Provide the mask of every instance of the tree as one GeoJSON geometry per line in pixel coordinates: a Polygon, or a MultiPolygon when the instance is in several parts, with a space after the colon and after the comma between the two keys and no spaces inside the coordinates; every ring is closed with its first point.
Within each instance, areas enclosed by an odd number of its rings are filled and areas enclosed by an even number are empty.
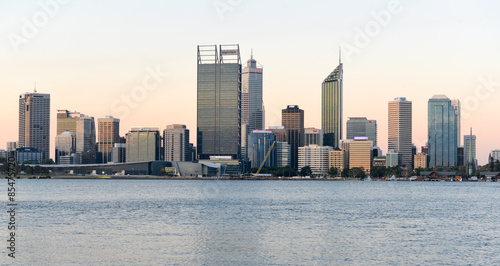
{"type": "Polygon", "coordinates": [[[349,171],[349,176],[350,176],[354,178],[360,177],[358,178],[364,178],[365,174],[364,169],[363,167],[354,167],[350,170],[349,171]]]}
{"type": "Polygon", "coordinates": [[[300,176],[310,176],[312,172],[311,168],[309,167],[311,166],[305,166],[301,168],[300,172],[300,176]]]}
{"type": "Polygon", "coordinates": [[[338,168],[334,167],[331,167],[328,172],[328,175],[333,177],[337,176],[339,171],[338,172],[338,168]]]}
{"type": "Polygon", "coordinates": [[[55,164],[53,160],[49,158],[50,159],[43,159],[41,162],[41,164],[55,164]]]}
{"type": "Polygon", "coordinates": [[[414,170],[416,176],[420,176],[420,174],[423,170],[424,172],[424,169],[420,167],[419,167],[415,169],[414,170]]]}
{"type": "Polygon", "coordinates": [[[349,169],[348,168],[344,168],[341,173],[341,177],[348,177],[349,175],[349,169]]]}
{"type": "Polygon", "coordinates": [[[35,165],[37,166],[34,166],[33,170],[34,174],[38,174],[38,176],[41,172],[41,167],[39,165],[35,165]]]}
{"type": "Polygon", "coordinates": [[[387,172],[387,168],[383,166],[375,166],[370,169],[370,175],[374,177],[381,177],[385,176],[387,172]]]}

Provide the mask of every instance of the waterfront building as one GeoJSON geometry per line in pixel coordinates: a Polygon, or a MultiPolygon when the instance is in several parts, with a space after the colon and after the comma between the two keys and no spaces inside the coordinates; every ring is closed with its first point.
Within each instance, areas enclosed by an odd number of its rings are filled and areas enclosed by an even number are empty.
{"type": "Polygon", "coordinates": [[[119,143],[120,140],[119,129],[120,120],[111,116],[107,116],[104,118],[98,118],[98,151],[101,155],[101,162],[106,163],[110,161],[111,151],[115,143],[119,143]]]}
{"type": "Polygon", "coordinates": [[[314,145],[323,146],[323,131],[320,129],[318,129],[313,127],[311,128],[305,128],[305,141],[304,146],[314,145]]]}
{"type": "Polygon", "coordinates": [[[405,97],[398,97],[388,103],[388,149],[393,150],[399,154],[398,164],[407,174],[411,172],[413,168],[412,139],[412,102],[407,100],[405,97]]]}
{"type": "Polygon", "coordinates": [[[394,151],[395,150],[390,150],[387,152],[386,159],[386,165],[389,169],[389,167],[394,167],[399,165],[399,153],[394,151]]]}
{"type": "Polygon", "coordinates": [[[354,139],[354,137],[365,136],[369,138],[367,139],[372,141],[374,146],[377,146],[377,125],[376,120],[369,120],[365,117],[350,117],[346,124],[346,139],[354,139]]]}
{"type": "Polygon", "coordinates": [[[24,93],[19,96],[19,135],[18,148],[32,148],[42,153],[43,157],[42,159],[50,159],[50,94],[45,94],[37,93],[36,90],[32,93],[24,93]]]}
{"type": "Polygon", "coordinates": [[[282,109],[282,124],[286,131],[287,137],[287,141],[290,145],[291,153],[291,161],[290,163],[292,168],[297,169],[298,167],[298,148],[304,146],[305,139],[304,130],[304,110],[300,109],[298,105],[288,105],[286,109],[282,109]]]}
{"type": "Polygon", "coordinates": [[[324,135],[323,141],[325,146],[330,146],[334,148],[338,148],[342,138],[343,126],[342,120],[343,116],[343,65],[339,57],[339,64],[325,79],[322,84],[322,100],[321,111],[322,109],[321,118],[321,125],[324,135]]]}
{"type": "Polygon", "coordinates": [[[427,168],[427,155],[421,153],[419,154],[414,155],[414,168],[421,168],[423,169],[427,168]]]}
{"type": "MultiPolygon", "coordinates": [[[[264,160],[275,140],[275,136],[271,131],[259,130],[254,130],[249,134],[248,143],[248,157],[251,163],[251,168],[258,168],[264,160]]],[[[267,167],[276,165],[275,158],[275,152],[271,151],[268,157],[263,166],[267,167]]]]}
{"type": "MultiPolygon", "coordinates": [[[[67,110],[58,110],[57,117],[57,136],[61,135],[63,132],[68,131],[72,132],[76,137],[76,153],[80,154],[79,160],[80,158],[82,164],[89,164],[96,163],[97,159],[96,134],[95,123],[94,118],[75,111],[71,112],[67,110]]],[[[79,163],[76,159],[74,163],[79,163]]]]}
{"type": "Polygon", "coordinates": [[[160,131],[159,127],[133,127],[126,135],[126,162],[142,162],[160,160],[160,131]]]}
{"type": "Polygon", "coordinates": [[[9,152],[3,149],[0,149],[0,158],[5,158],[5,159],[9,157],[9,155],[8,157],[9,152]]]}
{"type": "Polygon", "coordinates": [[[191,161],[191,153],[189,139],[189,131],[185,125],[177,124],[168,125],[163,132],[164,150],[164,161],[191,161]]]}
{"type": "Polygon", "coordinates": [[[323,176],[327,175],[329,168],[329,155],[333,148],[328,146],[309,145],[307,146],[299,147],[298,154],[298,170],[306,166],[310,167],[312,172],[311,176],[323,176]]]}
{"type": "Polygon", "coordinates": [[[35,148],[25,147],[21,148],[17,148],[16,151],[16,155],[18,164],[21,165],[25,163],[35,164],[39,164],[41,163],[43,159],[44,153],[35,148]]]}
{"type": "Polygon", "coordinates": [[[198,45],[197,76],[197,142],[198,156],[202,159],[208,159],[212,156],[229,156],[235,160],[240,159],[241,137],[241,63],[239,45],[220,45],[219,48],[215,45],[198,45]]]}
{"type": "Polygon", "coordinates": [[[373,158],[373,164],[372,162],[373,167],[387,167],[387,160],[386,156],[378,156],[373,158]]]}
{"type": "Polygon", "coordinates": [[[357,167],[362,167],[366,173],[370,173],[371,168],[372,156],[372,141],[368,140],[367,137],[358,137],[353,140],[349,142],[349,165],[350,169],[357,167]]]}
{"type": "Polygon", "coordinates": [[[276,156],[275,154],[276,160],[276,167],[283,167],[290,166],[291,154],[290,146],[286,141],[284,142],[280,141],[276,141],[275,144],[276,156]]]}
{"type": "Polygon", "coordinates": [[[348,168],[347,164],[348,160],[347,154],[345,150],[342,150],[338,148],[334,148],[336,149],[332,149],[329,153],[329,168],[333,168],[331,167],[337,168],[338,173],[340,176],[340,174],[344,169],[348,168]]]}
{"type": "Polygon", "coordinates": [[[428,102],[428,145],[429,149],[428,153],[429,157],[429,168],[438,167],[453,167],[457,165],[457,142],[458,144],[457,135],[457,116],[449,98],[444,95],[434,95],[428,102]]]}

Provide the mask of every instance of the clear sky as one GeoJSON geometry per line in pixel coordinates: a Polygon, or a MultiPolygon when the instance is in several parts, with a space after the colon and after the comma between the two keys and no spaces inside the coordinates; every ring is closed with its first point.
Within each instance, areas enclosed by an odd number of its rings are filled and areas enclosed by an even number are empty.
{"type": "Polygon", "coordinates": [[[338,47],[343,45],[344,79],[344,124],[348,117],[363,116],[378,121],[378,145],[387,152],[387,130],[388,102],[396,97],[404,97],[413,102],[413,142],[420,148],[427,140],[427,102],[435,93],[462,100],[462,135],[472,126],[477,138],[479,164],[486,163],[490,150],[500,148],[500,118],[497,105],[500,101],[500,21],[498,1],[407,1],[271,1],[253,0],[145,1],[97,1],[65,0],[7,1],[0,1],[0,103],[3,111],[0,116],[0,148],[5,148],[6,141],[16,141],[18,137],[18,98],[20,94],[32,90],[36,80],[38,92],[51,94],[51,155],[55,140],[57,109],[75,110],[97,118],[112,115],[121,119],[121,136],[133,126],[159,126],[163,129],[169,124],[184,123],[191,131],[191,142],[196,142],[196,45],[201,44],[240,44],[243,62],[249,58],[252,48],[255,58],[264,66],[264,97],[266,112],[266,125],[281,125],[281,110],[289,104],[298,105],[305,110],[305,126],[321,128],[320,98],[321,82],[338,65],[338,47]],[[148,84],[148,90],[139,87],[148,84]]]}

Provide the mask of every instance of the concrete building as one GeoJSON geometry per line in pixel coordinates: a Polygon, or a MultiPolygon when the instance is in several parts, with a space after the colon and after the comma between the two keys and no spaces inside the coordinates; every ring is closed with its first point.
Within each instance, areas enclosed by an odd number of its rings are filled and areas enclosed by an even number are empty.
{"type": "Polygon", "coordinates": [[[457,148],[457,166],[463,166],[466,160],[464,156],[465,150],[464,152],[464,148],[465,147],[461,146],[457,148]]]}
{"type": "Polygon", "coordinates": [[[275,147],[276,155],[275,154],[276,160],[276,167],[283,167],[290,166],[291,157],[291,153],[290,146],[287,142],[276,141],[275,143],[275,147]]]}
{"type": "Polygon", "coordinates": [[[177,124],[172,125],[168,125],[163,132],[164,150],[164,161],[191,161],[191,153],[189,139],[189,131],[185,125],[177,124]]]}
{"type": "Polygon", "coordinates": [[[0,149],[0,158],[5,158],[5,159],[9,157],[9,155],[8,157],[9,152],[3,149],[0,149]]]}
{"type": "Polygon", "coordinates": [[[327,146],[308,145],[308,146],[299,147],[298,156],[298,170],[306,166],[310,167],[312,172],[312,176],[323,176],[327,175],[329,168],[329,153],[334,148],[327,146]]]}
{"type": "Polygon", "coordinates": [[[202,159],[206,160],[213,156],[230,156],[237,161],[240,157],[241,143],[241,75],[242,69],[240,56],[239,45],[221,45],[218,47],[215,45],[199,45],[197,49],[198,50],[197,71],[197,142],[198,156],[202,159]]]}
{"type": "Polygon", "coordinates": [[[333,168],[331,167],[337,168],[339,176],[344,169],[348,168],[347,164],[348,160],[348,159],[346,151],[335,148],[337,149],[332,149],[329,153],[329,168],[333,168]]]}
{"type": "Polygon", "coordinates": [[[11,142],[7,142],[7,151],[15,151],[18,147],[18,142],[16,141],[9,141],[11,142]]]}
{"type": "Polygon", "coordinates": [[[24,93],[19,96],[19,135],[18,148],[32,148],[42,153],[43,157],[42,159],[50,159],[50,94],[45,94],[37,93],[35,88],[34,93],[24,93]]]}
{"type": "Polygon", "coordinates": [[[80,158],[82,164],[88,164],[95,163],[97,160],[96,133],[94,118],[75,111],[71,112],[67,110],[58,110],[57,117],[57,136],[61,135],[63,132],[68,131],[72,132],[76,137],[76,153],[80,154],[79,160],[80,158]]]}
{"type": "Polygon", "coordinates": [[[342,139],[343,125],[343,65],[339,57],[339,64],[325,79],[322,83],[322,95],[321,102],[322,100],[321,111],[322,109],[321,118],[321,126],[324,133],[324,145],[339,149],[340,141],[342,139]]]}
{"type": "Polygon", "coordinates": [[[475,172],[477,169],[476,147],[476,135],[464,135],[464,158],[463,165],[467,166],[467,169],[472,168],[471,174],[475,172]]]}
{"type": "Polygon", "coordinates": [[[500,161],[500,149],[495,149],[497,150],[492,150],[489,156],[491,158],[495,161],[498,161],[496,160],[500,161]]]}
{"type": "MultiPolygon", "coordinates": [[[[55,162],[56,164],[60,164],[60,157],[63,156],[70,155],[76,153],[76,137],[72,132],[67,130],[62,133],[56,137],[55,156],[55,162]]],[[[81,162],[75,161],[71,163],[73,163],[77,164],[81,162]]]]}
{"type": "Polygon", "coordinates": [[[353,140],[349,142],[349,168],[351,169],[357,167],[362,167],[366,173],[370,173],[371,168],[372,156],[372,141],[370,141],[365,137],[360,137],[353,140]]]}
{"type": "Polygon", "coordinates": [[[398,164],[403,170],[407,174],[411,172],[413,168],[412,143],[412,102],[405,99],[405,97],[398,97],[388,103],[388,150],[393,150],[399,153],[398,164]]]}
{"type": "Polygon", "coordinates": [[[269,129],[265,129],[268,131],[271,131],[275,136],[276,141],[283,142],[287,142],[288,140],[288,136],[284,126],[270,126],[269,129]]]}
{"type": "Polygon", "coordinates": [[[312,127],[313,128],[305,128],[305,141],[304,146],[314,145],[323,146],[323,132],[321,129],[317,129],[312,127]]]}
{"type": "Polygon", "coordinates": [[[421,168],[423,169],[427,168],[427,155],[421,153],[419,154],[414,155],[414,168],[421,168]]]}
{"type": "Polygon", "coordinates": [[[111,155],[110,162],[117,163],[122,163],[126,162],[126,143],[115,143],[114,146],[111,151],[111,155]]]}
{"type": "Polygon", "coordinates": [[[354,139],[354,137],[365,136],[369,138],[367,139],[373,142],[373,146],[377,146],[377,125],[376,120],[369,120],[365,117],[350,117],[346,124],[346,128],[347,134],[346,139],[354,139]]]}
{"type": "Polygon", "coordinates": [[[374,157],[373,160],[372,166],[375,167],[387,167],[387,160],[386,156],[377,156],[379,157],[374,157]]]}
{"type": "Polygon", "coordinates": [[[304,128],[304,111],[296,105],[288,105],[286,109],[282,109],[282,125],[285,128],[287,136],[287,141],[290,145],[291,153],[291,167],[298,170],[298,148],[304,146],[305,139],[304,128]]]}
{"type": "Polygon", "coordinates": [[[387,152],[386,159],[386,165],[389,169],[389,167],[394,167],[399,165],[399,153],[394,151],[395,150],[390,150],[387,152]]]}
{"type": "Polygon", "coordinates": [[[138,162],[155,161],[159,160],[160,156],[160,131],[159,127],[133,127],[126,135],[126,162],[138,162]]]}
{"type": "Polygon", "coordinates": [[[43,159],[44,153],[34,148],[24,147],[26,148],[20,148],[16,149],[16,155],[18,164],[21,165],[25,163],[37,164],[41,163],[43,159]]]}
{"type": "Polygon", "coordinates": [[[428,153],[429,157],[429,168],[438,167],[452,167],[457,166],[457,147],[458,118],[449,98],[444,95],[434,95],[428,102],[428,145],[429,149],[428,153]]]}
{"type": "MultiPolygon", "coordinates": [[[[275,137],[271,131],[259,130],[255,130],[249,134],[248,143],[248,157],[251,163],[251,168],[258,168],[262,163],[265,159],[271,147],[275,141],[275,137]]],[[[263,166],[267,167],[276,165],[275,156],[275,152],[271,151],[268,157],[263,166]]]]}
{"type": "Polygon", "coordinates": [[[111,116],[107,116],[104,118],[98,118],[98,151],[102,157],[100,159],[102,163],[106,163],[110,161],[111,151],[115,143],[119,143],[120,139],[119,128],[120,120],[111,116]]]}

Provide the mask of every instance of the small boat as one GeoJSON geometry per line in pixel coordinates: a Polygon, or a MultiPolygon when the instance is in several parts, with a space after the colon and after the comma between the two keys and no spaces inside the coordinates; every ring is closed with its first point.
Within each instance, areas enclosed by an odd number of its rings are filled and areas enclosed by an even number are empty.
{"type": "Polygon", "coordinates": [[[372,178],[369,176],[365,178],[364,181],[372,181],[372,178]]]}
{"type": "Polygon", "coordinates": [[[396,175],[392,175],[389,179],[386,179],[386,181],[397,181],[396,177],[394,176],[396,175]]]}

